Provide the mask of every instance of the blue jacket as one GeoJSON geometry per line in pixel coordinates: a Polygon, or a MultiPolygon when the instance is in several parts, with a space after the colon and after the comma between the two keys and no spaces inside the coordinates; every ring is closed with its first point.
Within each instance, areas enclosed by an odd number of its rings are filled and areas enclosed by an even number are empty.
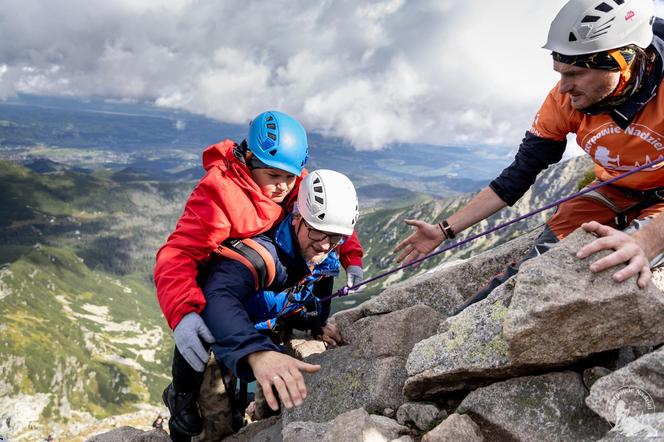
{"type": "Polygon", "coordinates": [[[324,276],[338,276],[340,264],[335,251],[331,252],[323,262],[311,269],[299,254],[296,237],[292,225],[292,215],[288,215],[273,231],[252,238],[267,249],[274,259],[275,267],[275,277],[270,286],[257,292],[254,286],[254,279],[249,269],[237,260],[223,259],[213,264],[203,290],[208,303],[202,313],[203,318],[216,340],[212,347],[215,357],[239,377],[246,380],[253,380],[253,375],[245,357],[251,353],[268,350],[281,351],[280,347],[272,342],[267,335],[259,331],[273,328],[277,318],[292,312],[316,299],[312,293],[314,283],[324,276]]]}

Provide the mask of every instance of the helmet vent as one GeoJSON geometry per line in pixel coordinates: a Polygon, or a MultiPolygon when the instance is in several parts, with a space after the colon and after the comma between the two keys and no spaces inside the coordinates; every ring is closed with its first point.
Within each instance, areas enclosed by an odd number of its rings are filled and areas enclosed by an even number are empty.
{"type": "Polygon", "coordinates": [[[577,39],[573,33],[571,32],[570,31],[568,41],[573,42],[573,41],[577,41],[577,39]]]}
{"type": "Polygon", "coordinates": [[[276,141],[276,135],[273,133],[269,132],[268,131],[267,136],[274,141],[276,141]]]}
{"type": "Polygon", "coordinates": [[[594,8],[597,10],[605,13],[610,11],[614,8],[612,7],[606,3],[602,2],[596,7],[594,8]]]}
{"type": "Polygon", "coordinates": [[[581,22],[584,23],[592,23],[597,22],[600,18],[601,17],[597,16],[588,15],[584,17],[581,22]]]}
{"type": "Polygon", "coordinates": [[[320,178],[318,177],[312,182],[315,184],[319,184],[320,182],[320,178]]]}
{"type": "Polygon", "coordinates": [[[266,126],[268,127],[266,128],[272,129],[276,129],[276,124],[272,123],[268,123],[266,126]]]}
{"type": "Polygon", "coordinates": [[[324,204],[324,200],[323,198],[319,196],[315,196],[315,200],[320,204],[324,204]]]}
{"type": "Polygon", "coordinates": [[[622,5],[624,2],[624,0],[612,0],[618,5],[622,5]]]}
{"type": "Polygon", "coordinates": [[[320,220],[323,220],[325,217],[325,213],[323,213],[317,216],[320,220]]]}
{"type": "Polygon", "coordinates": [[[270,155],[275,156],[277,153],[277,149],[274,149],[268,152],[270,155]]]}
{"type": "Polygon", "coordinates": [[[274,119],[272,115],[268,115],[270,116],[267,116],[266,121],[273,121],[274,119]]]}
{"type": "Polygon", "coordinates": [[[323,192],[323,188],[320,186],[316,186],[315,188],[314,186],[314,191],[317,192],[323,192]]]}

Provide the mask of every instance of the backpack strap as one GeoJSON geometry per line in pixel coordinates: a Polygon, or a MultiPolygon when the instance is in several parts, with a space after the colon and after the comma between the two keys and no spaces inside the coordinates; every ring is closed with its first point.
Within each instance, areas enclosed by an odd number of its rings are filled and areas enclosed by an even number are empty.
{"type": "Polygon", "coordinates": [[[255,289],[259,290],[269,286],[273,282],[276,272],[274,259],[270,252],[263,246],[252,239],[244,239],[240,240],[234,239],[230,239],[225,241],[216,249],[214,253],[225,258],[232,259],[240,262],[250,270],[254,279],[255,285],[255,289]]]}

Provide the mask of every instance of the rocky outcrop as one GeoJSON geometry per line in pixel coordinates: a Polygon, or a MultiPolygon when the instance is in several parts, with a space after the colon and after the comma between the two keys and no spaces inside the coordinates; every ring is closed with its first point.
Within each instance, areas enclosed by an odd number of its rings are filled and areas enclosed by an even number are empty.
{"type": "Polygon", "coordinates": [[[610,429],[609,425],[585,406],[584,401],[586,393],[581,377],[578,373],[568,371],[537,376],[519,377],[478,389],[470,393],[457,409],[457,413],[468,413],[480,426],[487,440],[514,440],[538,442],[568,440],[597,440],[610,429]]]}
{"type": "Polygon", "coordinates": [[[283,411],[284,425],[297,421],[325,422],[344,412],[363,407],[368,411],[377,413],[386,408],[397,409],[405,400],[402,389],[406,376],[404,367],[405,359],[397,356],[386,357],[377,359],[356,358],[357,350],[352,345],[329,350],[325,353],[308,357],[305,362],[321,365],[321,370],[306,377],[307,387],[307,399],[303,405],[297,408],[283,411]]]}
{"type": "Polygon", "coordinates": [[[440,424],[432,430],[424,435],[421,440],[423,442],[483,442],[484,438],[478,425],[467,415],[462,415],[454,413],[447,418],[440,424]]]}
{"type": "Polygon", "coordinates": [[[421,431],[427,431],[437,424],[439,421],[447,416],[446,412],[438,409],[437,405],[426,403],[413,403],[407,402],[399,407],[396,414],[397,422],[402,425],[412,426],[421,431]]]}
{"type": "Polygon", "coordinates": [[[664,409],[664,347],[657,351],[645,355],[621,369],[602,377],[593,384],[586,402],[589,408],[608,421],[616,423],[619,418],[617,411],[628,409],[637,414],[651,413],[664,409]]]}
{"type": "Polygon", "coordinates": [[[618,285],[609,277],[610,271],[592,275],[587,269],[588,263],[577,259],[575,255],[581,246],[595,238],[582,230],[578,230],[552,250],[537,259],[524,263],[516,280],[512,298],[505,320],[503,330],[511,358],[515,363],[532,364],[545,364],[566,363],[588,355],[610,349],[638,345],[651,345],[664,342],[664,326],[660,323],[664,314],[664,295],[651,284],[645,289],[639,289],[634,279],[618,285]]]}
{"type": "Polygon", "coordinates": [[[163,430],[142,431],[128,426],[126,426],[93,437],[87,440],[87,442],[170,442],[171,439],[168,434],[163,430]]]}
{"type": "Polygon", "coordinates": [[[357,409],[339,415],[328,423],[321,423],[296,421],[289,424],[282,430],[283,442],[302,442],[319,441],[323,442],[352,441],[365,441],[369,440],[384,441],[390,441],[410,433],[407,427],[401,426],[394,420],[381,416],[370,415],[363,409],[357,409]]]}
{"type": "Polygon", "coordinates": [[[493,274],[527,251],[532,238],[522,238],[491,252],[419,276],[390,289],[357,307],[333,316],[346,344],[320,353],[320,343],[299,342],[290,350],[309,362],[322,365],[319,372],[305,375],[309,395],[302,407],[282,411],[281,415],[254,423],[229,440],[272,441],[337,440],[352,441],[374,436],[378,440],[466,441],[493,440],[540,441],[567,440],[641,440],[664,429],[662,414],[653,413],[664,405],[664,350],[656,348],[664,342],[664,331],[659,320],[664,312],[664,294],[654,285],[641,291],[632,280],[617,285],[611,279],[612,270],[596,274],[589,272],[588,262],[575,259],[576,249],[595,238],[579,230],[547,253],[524,264],[516,275],[483,300],[454,315],[454,310],[493,274]],[[638,409],[628,396],[612,402],[616,389],[630,383],[651,395],[656,409],[638,409]],[[612,432],[609,421],[617,421],[612,432]]]}

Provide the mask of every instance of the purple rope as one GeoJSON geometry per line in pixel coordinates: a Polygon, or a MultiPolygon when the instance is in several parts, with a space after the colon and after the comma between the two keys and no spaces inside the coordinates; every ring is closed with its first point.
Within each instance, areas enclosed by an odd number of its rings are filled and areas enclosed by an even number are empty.
{"type": "Polygon", "coordinates": [[[412,266],[445,252],[459,247],[487,235],[544,211],[552,208],[597,189],[611,184],[633,174],[660,163],[664,161],[664,157],[650,162],[608,180],[582,190],[567,197],[558,200],[544,206],[480,233],[471,236],[461,241],[454,243],[433,252],[427,255],[387,271],[365,280],[351,287],[346,286],[329,296],[318,300],[321,302],[337,297],[347,296],[351,291],[397,272],[408,267],[412,266]]]}

